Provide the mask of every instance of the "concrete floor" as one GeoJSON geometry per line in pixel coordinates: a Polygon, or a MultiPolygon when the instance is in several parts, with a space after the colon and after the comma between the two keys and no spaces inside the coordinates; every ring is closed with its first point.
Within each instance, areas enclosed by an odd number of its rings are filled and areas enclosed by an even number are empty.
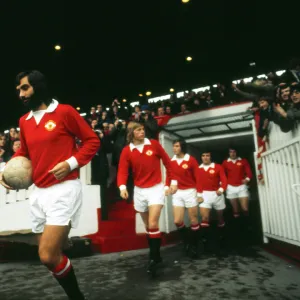
{"type": "MultiPolygon", "coordinates": [[[[145,271],[145,265],[147,261],[147,250],[141,250],[114,254],[102,255],[73,259],[72,261],[78,277],[80,286],[89,300],[100,300],[104,299],[117,300],[135,299],[140,300],[184,300],[203,299],[207,300],[230,299],[268,299],[273,300],[300,299],[300,269],[296,266],[289,263],[258,248],[253,248],[242,255],[232,254],[225,258],[220,258],[205,256],[198,260],[193,261],[182,256],[180,245],[163,248],[162,252],[166,266],[156,279],[149,278],[145,271]]],[[[66,298],[57,283],[39,262],[22,262],[18,263],[1,263],[0,268],[0,300],[6,300],[55,300],[62,300],[66,298]]]]}

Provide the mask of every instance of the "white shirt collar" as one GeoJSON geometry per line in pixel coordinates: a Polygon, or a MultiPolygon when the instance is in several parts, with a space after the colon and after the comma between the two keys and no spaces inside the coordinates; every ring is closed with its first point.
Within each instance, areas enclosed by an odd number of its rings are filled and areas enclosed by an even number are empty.
{"type": "Polygon", "coordinates": [[[232,161],[230,162],[235,162],[239,160],[241,160],[241,159],[239,156],[238,158],[234,160],[230,158],[229,157],[227,161],[229,162],[232,161]]]}
{"type": "MultiPolygon", "coordinates": [[[[186,153],[183,158],[184,161],[189,161],[190,157],[190,155],[186,153]]],[[[175,154],[171,160],[173,161],[178,159],[177,158],[175,154]]]]}
{"type": "MultiPolygon", "coordinates": [[[[51,113],[55,111],[58,105],[59,104],[57,100],[53,99],[52,100],[52,101],[45,111],[47,113],[51,113]]],[[[31,119],[33,115],[33,111],[30,111],[30,112],[26,119],[27,120],[31,119]]]]}
{"type": "MultiPolygon", "coordinates": [[[[151,145],[151,143],[149,139],[147,138],[145,138],[144,141],[145,142],[141,145],[151,145]]],[[[132,143],[130,143],[129,146],[131,151],[133,151],[133,149],[138,148],[132,143]]]]}
{"type": "Polygon", "coordinates": [[[200,168],[208,168],[206,169],[211,168],[215,168],[215,163],[211,163],[210,165],[206,165],[202,164],[198,167],[200,168]]]}

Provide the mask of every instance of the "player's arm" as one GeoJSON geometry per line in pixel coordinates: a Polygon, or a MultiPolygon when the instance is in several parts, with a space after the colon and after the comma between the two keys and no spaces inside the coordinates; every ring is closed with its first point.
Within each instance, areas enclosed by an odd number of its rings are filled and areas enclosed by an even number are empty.
{"type": "Polygon", "coordinates": [[[227,179],[224,169],[220,164],[219,166],[219,173],[221,185],[217,192],[218,195],[220,195],[224,193],[224,192],[227,188],[227,179]]]}
{"type": "Polygon", "coordinates": [[[68,105],[68,109],[65,114],[65,124],[66,128],[69,132],[80,140],[82,145],[79,149],[79,151],[66,161],[70,164],[71,170],[85,165],[91,161],[94,156],[97,152],[100,146],[100,140],[94,132],[89,126],[88,124],[79,114],[73,107],[69,106],[68,105]]]}
{"type": "Polygon", "coordinates": [[[177,181],[174,177],[173,179],[173,174],[172,170],[171,161],[168,155],[159,143],[160,142],[154,141],[151,142],[156,144],[155,145],[158,150],[159,155],[162,160],[164,165],[166,169],[167,176],[166,177],[170,179],[170,181],[169,185],[167,185],[167,181],[165,185],[170,187],[170,191],[172,194],[176,193],[177,189],[178,182],[177,181]]]}
{"type": "Polygon", "coordinates": [[[245,171],[246,174],[245,183],[249,183],[253,176],[251,168],[249,163],[246,159],[242,160],[244,161],[245,171]]]}
{"type": "Polygon", "coordinates": [[[87,123],[79,114],[75,109],[68,105],[64,116],[64,124],[67,131],[72,135],[80,140],[82,145],[79,149],[79,151],[65,161],[57,164],[53,169],[48,171],[48,172],[53,174],[57,180],[61,180],[68,175],[71,171],[75,169],[83,166],[89,163],[98,150],[100,146],[100,141],[96,134],[92,130],[87,123]]]}
{"type": "Polygon", "coordinates": [[[196,184],[197,194],[198,202],[201,203],[204,201],[203,196],[203,190],[202,179],[200,174],[200,170],[198,166],[197,168],[196,177],[196,184]]]}
{"type": "Polygon", "coordinates": [[[120,190],[120,194],[123,199],[128,199],[128,193],[126,185],[127,184],[128,176],[128,171],[130,166],[129,149],[130,148],[126,147],[122,150],[119,162],[117,177],[117,186],[118,186],[120,190]]]}
{"type": "Polygon", "coordinates": [[[29,153],[26,141],[24,137],[24,133],[23,129],[22,120],[20,120],[19,124],[20,130],[20,132],[19,136],[21,145],[20,149],[18,149],[16,153],[12,156],[13,158],[19,156],[23,156],[28,158],[29,160],[30,158],[29,153]]]}

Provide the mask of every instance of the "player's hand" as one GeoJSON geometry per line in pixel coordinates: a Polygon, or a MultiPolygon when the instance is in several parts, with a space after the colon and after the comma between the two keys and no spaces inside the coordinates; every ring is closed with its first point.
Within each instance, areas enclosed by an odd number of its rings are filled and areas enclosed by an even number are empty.
{"type": "Polygon", "coordinates": [[[247,179],[243,179],[245,180],[242,180],[242,183],[246,185],[248,185],[249,181],[247,179]]]}
{"type": "Polygon", "coordinates": [[[216,192],[218,196],[220,196],[224,193],[222,191],[218,190],[216,192]]]}
{"type": "Polygon", "coordinates": [[[200,203],[204,202],[204,201],[203,197],[198,197],[197,201],[198,199],[198,203],[200,203]]]}
{"type": "Polygon", "coordinates": [[[171,185],[170,188],[170,192],[171,194],[175,194],[176,193],[178,189],[177,185],[171,185]]]}
{"type": "Polygon", "coordinates": [[[127,200],[129,196],[128,193],[127,189],[122,190],[120,191],[120,195],[122,199],[127,200]]]}
{"type": "Polygon", "coordinates": [[[13,188],[7,185],[4,181],[3,177],[3,173],[1,171],[0,174],[0,184],[7,189],[12,190],[13,190],[13,188]]]}
{"type": "Polygon", "coordinates": [[[48,171],[48,173],[52,173],[57,180],[61,180],[67,176],[70,172],[71,171],[70,166],[65,160],[64,162],[58,163],[52,170],[48,171]]]}
{"type": "Polygon", "coordinates": [[[171,194],[170,189],[170,188],[166,189],[165,190],[165,196],[169,196],[171,194]]]}

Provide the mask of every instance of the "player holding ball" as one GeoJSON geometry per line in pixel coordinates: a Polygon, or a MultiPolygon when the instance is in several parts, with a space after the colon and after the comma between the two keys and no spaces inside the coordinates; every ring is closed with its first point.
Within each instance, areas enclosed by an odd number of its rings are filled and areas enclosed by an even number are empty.
{"type": "MultiPolygon", "coordinates": [[[[51,272],[65,291],[69,298],[78,300],[85,299],[78,286],[77,280],[70,260],[61,252],[67,241],[70,228],[78,226],[82,203],[82,193],[81,184],[78,179],[79,169],[90,161],[97,151],[100,145],[99,139],[80,115],[71,106],[59,104],[56,100],[50,98],[48,92],[47,85],[44,75],[38,71],[26,71],[17,75],[16,87],[20,100],[30,111],[20,119],[19,125],[21,134],[21,147],[14,157],[22,156],[31,159],[33,172],[32,177],[35,186],[30,197],[30,212],[32,224],[32,231],[38,235],[39,249],[39,256],[41,261],[51,272]],[[81,140],[83,145],[78,151],[75,142],[75,137],[81,140]]],[[[2,174],[0,174],[0,182],[5,188],[10,188],[4,181],[2,174]]]]}

